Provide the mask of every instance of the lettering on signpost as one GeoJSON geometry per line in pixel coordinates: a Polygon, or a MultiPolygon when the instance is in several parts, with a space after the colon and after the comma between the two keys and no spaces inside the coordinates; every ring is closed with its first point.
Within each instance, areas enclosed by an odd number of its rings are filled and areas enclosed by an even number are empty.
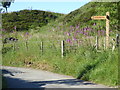
{"type": "Polygon", "coordinates": [[[106,18],[106,16],[92,16],[91,18],[95,20],[107,19],[106,18]]]}

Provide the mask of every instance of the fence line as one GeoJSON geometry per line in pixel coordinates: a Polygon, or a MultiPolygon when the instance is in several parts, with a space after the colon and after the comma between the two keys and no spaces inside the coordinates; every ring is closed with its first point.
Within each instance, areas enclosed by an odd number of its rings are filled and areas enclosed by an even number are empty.
{"type": "MultiPolygon", "coordinates": [[[[73,45],[74,44],[69,45],[71,44],[66,44],[68,43],[64,40],[56,40],[56,41],[60,41],[60,43],[57,42],[58,45],[60,45],[60,50],[62,59],[65,55],[65,51],[68,49],[69,50],[73,49],[72,50],[80,47],[80,45],[79,40],[81,40],[81,39],[77,39],[76,43],[73,45]]],[[[29,44],[31,42],[35,42],[39,43],[39,46],[37,46],[41,49],[39,49],[41,53],[42,54],[43,54],[45,46],[46,45],[43,43],[48,42],[52,43],[52,44],[51,45],[52,48],[52,45],[53,44],[55,45],[53,45],[53,48],[54,46],[56,50],[56,47],[59,47],[57,46],[55,46],[56,44],[54,44],[55,43],[55,41],[54,43],[51,42],[53,40],[50,41],[24,41],[25,45],[24,43],[26,50],[27,51],[28,51],[30,47],[29,44]]],[[[116,39],[113,39],[111,50],[114,51],[117,46],[118,48],[119,44],[119,35],[116,35],[116,39]]],[[[101,49],[99,48],[100,44],[99,41],[100,39],[97,35],[96,38],[93,40],[97,40],[93,43],[95,46],[96,50],[101,49]]],[[[9,43],[12,44],[14,52],[16,50],[17,44],[17,43],[21,43],[21,41],[17,42],[9,43]]],[[[103,48],[104,50],[105,48],[105,38],[103,38],[103,43],[104,41],[103,48]]],[[[4,47],[3,48],[6,46],[3,44],[4,47]]],[[[83,46],[85,45],[80,44],[83,46]]],[[[91,43],[90,45],[92,45],[91,43]]]]}

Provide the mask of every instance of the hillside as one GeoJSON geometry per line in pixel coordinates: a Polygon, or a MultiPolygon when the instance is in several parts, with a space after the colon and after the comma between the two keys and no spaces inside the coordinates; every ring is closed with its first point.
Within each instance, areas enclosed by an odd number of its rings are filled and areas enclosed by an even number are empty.
{"type": "Polygon", "coordinates": [[[105,16],[106,14],[106,12],[110,12],[110,26],[111,28],[109,29],[114,30],[116,30],[118,25],[118,3],[116,2],[98,2],[100,3],[96,2],[90,2],[80,8],[72,12],[65,16],[64,20],[64,24],[65,23],[69,25],[73,25],[74,26],[79,24],[81,27],[88,25],[88,26],[92,26],[95,22],[103,28],[100,29],[104,29],[105,27],[105,21],[103,20],[91,20],[91,16],[105,16]]]}
{"type": "Polygon", "coordinates": [[[9,13],[5,13],[2,15],[2,19],[3,25],[2,24],[3,29],[7,29],[5,30],[10,31],[14,30],[14,27],[16,27],[17,31],[21,31],[28,30],[30,28],[41,27],[48,24],[50,21],[53,21],[59,17],[63,15],[64,14],[60,14],[51,12],[36,10],[21,10],[21,11],[9,13]]]}
{"type": "Polygon", "coordinates": [[[56,22],[52,22],[51,25],[57,27],[55,26],[60,24],[58,23],[62,23],[62,25],[66,27],[67,26],[75,26],[80,25],[81,29],[82,28],[86,27],[86,25],[91,27],[95,23],[97,24],[98,28],[98,29],[102,29],[105,30],[105,21],[103,20],[91,20],[91,16],[105,16],[106,12],[109,11],[110,13],[110,30],[117,30],[118,24],[118,3],[116,2],[90,2],[85,5],[74,11],[73,11],[66,15],[61,14],[57,13],[50,12],[37,10],[22,10],[17,12],[7,13],[3,14],[2,16],[3,28],[9,31],[13,30],[16,25],[18,31],[22,31],[27,30],[30,28],[41,27],[50,23],[50,21],[54,20],[55,21],[56,19],[56,22]],[[62,18],[59,17],[63,16],[62,17],[62,18]]]}
{"type": "MultiPolygon", "coordinates": [[[[105,16],[106,14],[106,12],[110,12],[110,32],[115,32],[113,33],[109,33],[113,35],[115,35],[116,32],[117,34],[118,28],[118,21],[119,19],[118,14],[119,16],[118,12],[119,8],[118,10],[118,2],[90,2],[88,3],[76,10],[71,12],[70,13],[59,18],[54,21],[56,22],[52,22],[47,25],[48,26],[42,27],[39,31],[41,32],[43,29],[45,34],[46,33],[47,34],[46,30],[49,31],[53,31],[53,28],[55,32],[56,31],[55,33],[54,31],[55,35],[57,31],[57,33],[59,36],[62,31],[65,32],[70,32],[72,27],[75,31],[80,30],[82,30],[88,28],[92,30],[93,31],[97,31],[101,30],[105,32],[106,28],[106,27],[105,23],[106,24],[105,20],[93,20],[92,21],[91,16],[105,16]]],[[[91,35],[93,35],[92,33],[91,35]]],[[[94,35],[96,35],[95,33],[94,35]]]]}

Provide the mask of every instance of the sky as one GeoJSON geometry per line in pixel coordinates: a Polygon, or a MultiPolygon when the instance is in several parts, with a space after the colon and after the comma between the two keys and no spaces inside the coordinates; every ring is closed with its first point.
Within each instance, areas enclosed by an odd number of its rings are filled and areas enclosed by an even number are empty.
{"type": "Polygon", "coordinates": [[[8,8],[8,12],[18,11],[21,10],[25,9],[40,10],[49,11],[53,12],[66,14],[70,13],[70,12],[75,10],[79,8],[89,2],[89,0],[83,0],[85,1],[78,0],[74,0],[76,1],[72,2],[73,0],[72,1],[68,0],[70,1],[66,0],[60,0],[60,1],[58,0],[54,1],[55,0],[49,1],[51,0],[47,1],[49,0],[38,0],[40,1],[34,0],[35,1],[31,0],[28,0],[30,1],[26,0],[22,1],[15,0],[15,2],[11,4],[12,5],[8,8]]]}

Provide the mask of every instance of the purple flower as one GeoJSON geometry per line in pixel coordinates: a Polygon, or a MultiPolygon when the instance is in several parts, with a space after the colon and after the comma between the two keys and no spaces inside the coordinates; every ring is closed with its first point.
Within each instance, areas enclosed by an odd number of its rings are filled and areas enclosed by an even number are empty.
{"type": "Polygon", "coordinates": [[[71,29],[73,26],[70,26],[71,29]]]}
{"type": "Polygon", "coordinates": [[[16,26],[14,28],[16,31],[16,26]]]}
{"type": "Polygon", "coordinates": [[[112,32],[112,30],[109,31],[112,32]]]}
{"type": "Polygon", "coordinates": [[[80,31],[81,34],[83,34],[83,31],[80,31]]]}
{"type": "Polygon", "coordinates": [[[79,33],[81,31],[77,30],[76,33],[79,33]]]}
{"type": "Polygon", "coordinates": [[[68,39],[65,41],[69,42],[72,40],[68,39]]]}
{"type": "Polygon", "coordinates": [[[84,32],[84,35],[87,36],[89,34],[86,32],[84,32]]]}
{"type": "Polygon", "coordinates": [[[76,26],[76,29],[80,28],[78,27],[80,26],[76,26]]]}
{"type": "Polygon", "coordinates": [[[74,40],[76,41],[77,40],[74,36],[73,39],[74,40]]]}
{"type": "Polygon", "coordinates": [[[101,30],[102,35],[105,35],[105,31],[103,30],[101,30]]]}
{"type": "Polygon", "coordinates": [[[5,32],[6,30],[5,29],[1,29],[1,31],[5,32]]]}
{"type": "Polygon", "coordinates": [[[75,32],[73,36],[76,37],[79,35],[76,33],[75,32]]]}
{"type": "Polygon", "coordinates": [[[96,23],[92,24],[95,26],[96,26],[96,23]]]}
{"type": "Polygon", "coordinates": [[[26,35],[29,35],[28,31],[27,33],[26,31],[26,35]]]}
{"type": "Polygon", "coordinates": [[[101,35],[100,31],[99,29],[98,33],[99,37],[101,35]]]}
{"type": "Polygon", "coordinates": [[[27,31],[24,35],[24,36],[28,36],[29,34],[27,31]]]}
{"type": "Polygon", "coordinates": [[[84,31],[87,31],[87,28],[84,28],[84,31]]]}
{"type": "Polygon", "coordinates": [[[67,35],[70,36],[70,33],[68,31],[67,35]]]}
{"type": "Polygon", "coordinates": [[[105,31],[103,30],[99,30],[98,33],[98,35],[102,36],[100,35],[105,35],[105,31]]]}
{"type": "Polygon", "coordinates": [[[90,31],[93,29],[89,27],[88,26],[87,30],[90,31]]]}
{"type": "Polygon", "coordinates": [[[65,36],[67,33],[68,32],[64,32],[65,36]]]}
{"type": "Polygon", "coordinates": [[[72,44],[72,43],[71,39],[67,39],[66,41],[71,44],[72,44]]]}

